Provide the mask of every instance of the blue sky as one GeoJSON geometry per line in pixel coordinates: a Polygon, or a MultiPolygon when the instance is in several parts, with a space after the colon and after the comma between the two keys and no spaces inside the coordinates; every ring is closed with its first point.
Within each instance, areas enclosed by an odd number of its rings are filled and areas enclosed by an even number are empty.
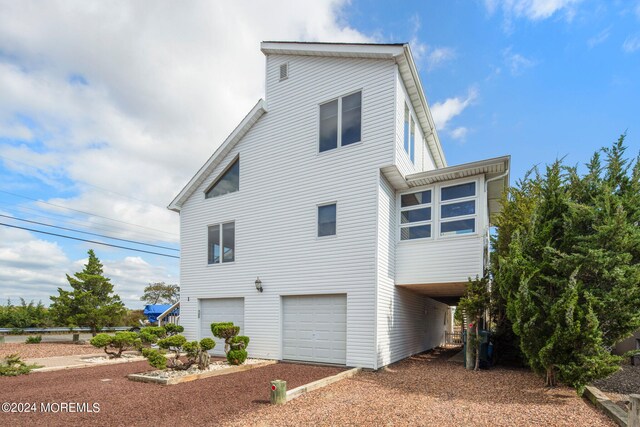
{"type": "MultiPolygon", "coordinates": [[[[512,156],[512,183],[534,164],[542,165],[564,155],[570,164],[586,162],[594,151],[613,142],[625,130],[631,156],[640,150],[640,1],[554,0],[418,1],[393,2],[378,1],[256,2],[221,2],[195,1],[179,5],[168,2],[37,2],[0,0],[0,214],[178,249],[178,215],[164,208],[264,92],[263,57],[259,50],[260,40],[292,40],[362,42],[410,42],[449,165],[507,154],[512,156]]],[[[176,259],[78,242],[0,226],[0,298],[47,300],[58,286],[66,286],[65,274],[80,270],[88,248],[93,247],[105,264],[105,269],[128,306],[134,307],[145,283],[159,281],[179,283],[179,265],[176,259]]],[[[95,240],[103,239],[1,217],[0,222],[95,240]]],[[[176,251],[110,240],[114,244],[170,254],[176,251]]]]}

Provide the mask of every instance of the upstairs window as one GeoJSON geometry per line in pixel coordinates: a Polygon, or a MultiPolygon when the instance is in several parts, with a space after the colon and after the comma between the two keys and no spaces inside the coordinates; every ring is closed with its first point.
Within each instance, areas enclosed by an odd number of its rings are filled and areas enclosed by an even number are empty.
{"type": "Polygon", "coordinates": [[[344,146],[356,143],[361,141],[362,92],[357,92],[320,105],[319,151],[322,152],[338,148],[340,146],[344,146]]]}
{"type": "Polygon", "coordinates": [[[216,264],[229,262],[233,262],[235,259],[235,223],[232,222],[208,226],[208,264],[216,264]]]}
{"type": "Polygon", "coordinates": [[[425,190],[419,192],[401,195],[401,200],[400,221],[401,225],[400,230],[400,240],[410,240],[424,238],[430,238],[432,234],[432,190],[425,190]]]}
{"type": "Polygon", "coordinates": [[[237,158],[221,175],[205,193],[205,198],[211,198],[234,192],[239,191],[239,158],[237,158]]]}
{"type": "Polygon", "coordinates": [[[336,234],[336,222],[337,206],[336,203],[318,206],[318,222],[317,226],[318,232],[318,237],[332,236],[336,234]]]}
{"type": "Polygon", "coordinates": [[[410,159],[415,164],[415,122],[412,115],[408,105],[405,102],[404,119],[404,148],[410,159]]]}
{"type": "Polygon", "coordinates": [[[441,188],[440,219],[440,235],[442,236],[466,234],[475,233],[476,229],[477,198],[476,197],[476,182],[470,182],[441,188]]]}

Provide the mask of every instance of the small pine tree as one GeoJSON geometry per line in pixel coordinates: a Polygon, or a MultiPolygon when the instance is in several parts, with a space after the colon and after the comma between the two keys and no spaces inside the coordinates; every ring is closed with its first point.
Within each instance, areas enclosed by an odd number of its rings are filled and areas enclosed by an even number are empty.
{"type": "Polygon", "coordinates": [[[52,303],[50,309],[52,316],[58,320],[59,324],[73,326],[89,327],[94,336],[103,327],[116,325],[121,322],[126,310],[118,295],[113,293],[113,286],[108,278],[103,276],[103,266],[93,251],[88,250],[89,259],[82,272],[75,273],[74,277],[67,275],[67,279],[73,290],[69,291],[58,288],[59,296],[51,296],[52,303]]]}
{"type": "MultiPolygon", "coordinates": [[[[464,296],[460,300],[456,312],[463,313],[472,324],[472,328],[467,327],[467,345],[468,351],[475,353],[475,361],[474,370],[479,370],[480,355],[479,346],[480,341],[479,332],[479,324],[489,307],[490,303],[490,294],[488,286],[489,279],[485,275],[482,279],[477,277],[473,280],[469,278],[464,296]],[[470,336],[473,332],[474,337],[470,336]]],[[[467,363],[467,368],[471,369],[470,363],[467,363]]]]}

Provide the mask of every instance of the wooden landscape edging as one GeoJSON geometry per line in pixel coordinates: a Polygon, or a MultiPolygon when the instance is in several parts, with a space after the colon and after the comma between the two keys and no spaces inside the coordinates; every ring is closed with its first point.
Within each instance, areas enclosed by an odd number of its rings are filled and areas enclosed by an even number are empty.
{"type": "Polygon", "coordinates": [[[164,385],[171,385],[212,377],[246,371],[253,369],[259,368],[277,363],[275,360],[268,360],[263,362],[249,365],[240,365],[223,369],[210,371],[177,377],[171,378],[166,378],[154,377],[143,374],[130,374],[127,376],[130,380],[134,381],[159,384],[164,385]]]}
{"type": "Polygon", "coordinates": [[[628,427],[628,416],[627,412],[613,402],[597,388],[593,386],[586,386],[584,394],[597,408],[601,410],[611,419],[621,427],[628,427]]]}
{"type": "Polygon", "coordinates": [[[360,372],[362,368],[354,368],[348,370],[329,377],[324,378],[290,390],[286,392],[286,400],[287,402],[301,396],[306,393],[326,386],[336,382],[353,376],[360,372]]]}

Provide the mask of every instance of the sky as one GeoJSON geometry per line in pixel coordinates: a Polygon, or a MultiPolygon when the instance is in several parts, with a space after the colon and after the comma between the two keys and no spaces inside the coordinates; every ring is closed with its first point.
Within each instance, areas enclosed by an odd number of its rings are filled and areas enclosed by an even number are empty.
{"type": "Polygon", "coordinates": [[[179,215],[165,208],[264,93],[264,57],[258,46],[264,40],[410,43],[449,166],[507,154],[512,156],[511,183],[536,164],[542,166],[564,156],[567,164],[584,164],[595,151],[626,133],[630,157],[640,150],[640,0],[570,0],[320,1],[307,2],[278,0],[222,2],[204,1],[60,1],[0,0],[0,225],[0,292],[0,300],[23,298],[47,303],[58,287],[69,288],[65,275],[80,271],[92,247],[105,266],[105,274],[128,307],[141,308],[139,298],[145,285],[152,282],[179,283],[179,259],[79,241],[17,228],[26,228],[178,257],[179,215]],[[111,241],[96,234],[124,239],[111,241]]]}

